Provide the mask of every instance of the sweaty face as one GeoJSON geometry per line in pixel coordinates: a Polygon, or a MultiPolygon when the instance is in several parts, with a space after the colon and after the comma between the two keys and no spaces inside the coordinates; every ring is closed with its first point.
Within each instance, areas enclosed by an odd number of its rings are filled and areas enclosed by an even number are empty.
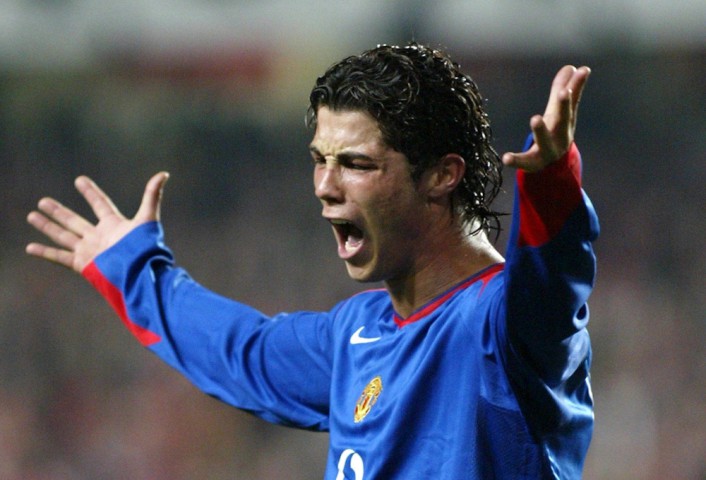
{"type": "Polygon", "coordinates": [[[424,231],[424,213],[425,199],[412,179],[407,158],[384,143],[376,122],[369,114],[359,111],[334,111],[321,106],[317,113],[317,127],[310,149],[314,162],[314,179],[315,193],[322,203],[322,215],[331,223],[339,257],[345,261],[349,275],[358,281],[387,281],[401,278],[414,273],[415,261],[420,244],[419,239],[424,231]]]}

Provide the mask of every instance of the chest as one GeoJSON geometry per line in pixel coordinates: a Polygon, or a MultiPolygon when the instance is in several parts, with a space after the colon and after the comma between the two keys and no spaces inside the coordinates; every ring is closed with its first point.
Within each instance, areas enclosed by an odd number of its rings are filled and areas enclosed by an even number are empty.
{"type": "Polygon", "coordinates": [[[342,429],[367,430],[387,429],[395,422],[414,417],[416,422],[424,419],[432,423],[438,422],[447,408],[457,404],[471,404],[484,390],[483,384],[489,370],[494,370],[497,358],[494,346],[487,344],[483,329],[488,319],[479,311],[471,319],[467,310],[443,309],[430,316],[400,328],[383,318],[354,318],[343,327],[336,345],[331,398],[332,429],[336,423],[342,429]]]}

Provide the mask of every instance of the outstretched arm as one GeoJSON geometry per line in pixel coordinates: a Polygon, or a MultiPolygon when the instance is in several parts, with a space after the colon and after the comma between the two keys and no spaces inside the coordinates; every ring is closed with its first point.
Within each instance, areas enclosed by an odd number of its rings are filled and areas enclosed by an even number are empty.
{"type": "Polygon", "coordinates": [[[185,271],[174,264],[172,253],[164,243],[159,218],[162,191],[168,176],[162,171],[148,180],[138,212],[132,219],[125,218],[105,193],[87,177],[76,178],[76,186],[98,218],[95,225],[53,199],[42,198],[37,211],[28,214],[28,222],[55,244],[30,243],[27,247],[28,253],[80,272],[112,306],[126,327],[140,343],[183,374],[195,385],[206,393],[272,422],[318,430],[327,430],[331,378],[330,335],[331,316],[327,313],[304,312],[278,315],[276,321],[249,306],[221,296],[198,284],[185,271]]]}
{"type": "Polygon", "coordinates": [[[534,144],[523,153],[508,153],[503,156],[504,164],[517,168],[512,226],[506,254],[504,309],[504,319],[507,347],[504,351],[508,375],[531,431],[546,446],[559,478],[581,478],[581,462],[576,460],[584,457],[589,444],[593,420],[591,393],[588,374],[591,357],[590,339],[586,328],[589,320],[588,299],[594,284],[596,267],[592,244],[599,232],[598,218],[582,187],[580,154],[574,142],[578,106],[590,69],[565,66],[555,76],[544,115],[534,115],[530,122],[534,144]]]}
{"type": "Polygon", "coordinates": [[[56,245],[52,246],[41,243],[29,243],[25,249],[28,254],[54,262],[80,273],[98,255],[113,245],[134,228],[147,222],[159,220],[160,206],[163,188],[168,178],[168,173],[160,172],[152,177],[147,183],[139,209],[135,216],[131,219],[124,217],[111,200],[92,180],[84,176],[78,177],[75,182],[76,188],[86,200],[97,217],[97,222],[94,224],[52,198],[42,198],[38,204],[38,211],[31,211],[27,218],[28,222],[56,245]]]}
{"type": "Polygon", "coordinates": [[[502,160],[505,165],[531,172],[539,171],[564,156],[571,146],[574,140],[578,109],[583,89],[590,74],[590,69],[585,66],[578,68],[568,65],[561,68],[554,78],[544,115],[534,115],[530,121],[530,126],[534,139],[534,144],[524,153],[504,153],[502,160]]]}

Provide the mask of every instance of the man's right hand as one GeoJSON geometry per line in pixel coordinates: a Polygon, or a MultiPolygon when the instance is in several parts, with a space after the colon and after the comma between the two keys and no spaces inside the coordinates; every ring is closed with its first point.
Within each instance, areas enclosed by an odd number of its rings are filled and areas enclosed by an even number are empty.
{"type": "Polygon", "coordinates": [[[124,217],[105,193],[89,177],[81,176],[76,179],[75,186],[85,199],[97,217],[97,222],[94,224],[52,198],[42,198],[38,204],[38,210],[30,212],[27,217],[28,222],[56,245],[52,246],[41,243],[29,243],[25,249],[28,254],[54,262],[80,273],[95,257],[115,244],[130,231],[141,224],[159,220],[161,199],[164,186],[169,176],[168,172],[160,172],[153,176],[146,185],[142,200],[137,214],[131,219],[124,217]]]}

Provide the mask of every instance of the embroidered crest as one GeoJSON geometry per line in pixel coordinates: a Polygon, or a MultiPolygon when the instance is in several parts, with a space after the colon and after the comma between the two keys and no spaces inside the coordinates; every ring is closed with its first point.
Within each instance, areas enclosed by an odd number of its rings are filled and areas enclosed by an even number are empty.
{"type": "Polygon", "coordinates": [[[380,376],[375,376],[368,384],[363,391],[356,404],[354,412],[354,422],[357,423],[361,422],[369,413],[372,407],[376,402],[383,388],[381,378],[380,376]]]}

